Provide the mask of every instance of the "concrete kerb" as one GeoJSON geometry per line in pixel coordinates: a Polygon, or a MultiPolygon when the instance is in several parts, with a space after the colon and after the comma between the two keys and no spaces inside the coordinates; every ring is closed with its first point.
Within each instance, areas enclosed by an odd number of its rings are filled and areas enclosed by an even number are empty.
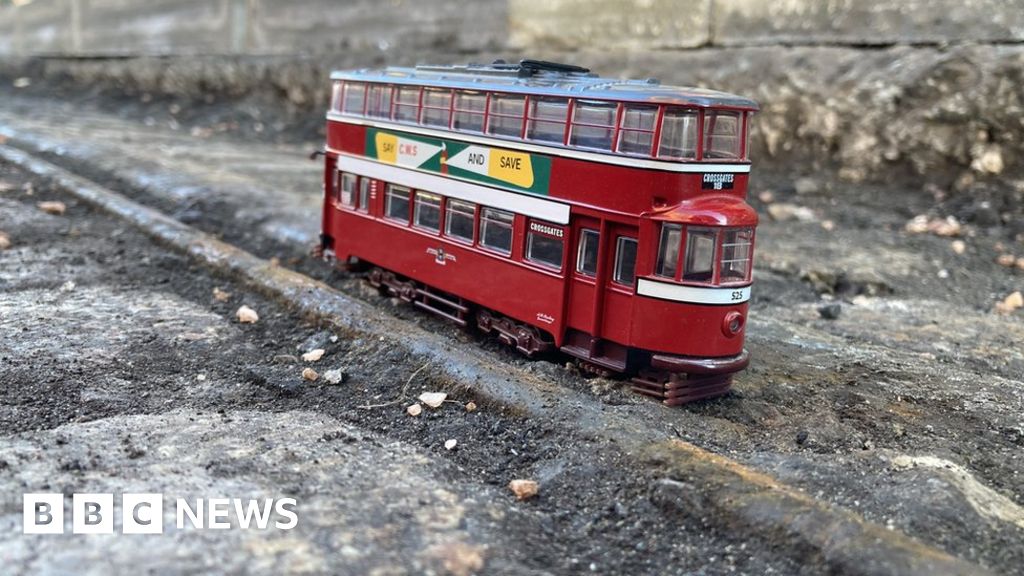
{"type": "Polygon", "coordinates": [[[611,410],[575,391],[554,385],[521,370],[510,375],[507,367],[496,367],[484,352],[452,349],[443,338],[350,298],[327,285],[257,257],[22,150],[0,144],[0,158],[51,181],[84,202],[124,220],[163,245],[187,255],[217,273],[232,278],[280,302],[307,319],[327,325],[345,333],[396,340],[454,382],[490,401],[525,415],[545,415],[614,442],[665,476],[653,489],[653,497],[663,510],[696,516],[723,529],[740,532],[785,547],[787,553],[836,574],[863,575],[903,574],[940,575],[988,575],[988,571],[918,542],[908,536],[871,523],[852,512],[819,501],[728,458],[668,436],[665,431],[637,424],[641,417],[628,409],[611,410]]]}

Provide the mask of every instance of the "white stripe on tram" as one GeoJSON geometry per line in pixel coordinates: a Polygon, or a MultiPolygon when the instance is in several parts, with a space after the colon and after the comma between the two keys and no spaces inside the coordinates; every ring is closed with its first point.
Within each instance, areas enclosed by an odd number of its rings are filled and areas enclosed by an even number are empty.
{"type": "Polygon", "coordinates": [[[722,305],[743,303],[750,299],[751,291],[751,286],[735,287],[704,287],[686,286],[654,281],[642,278],[638,282],[637,291],[639,295],[687,303],[710,304],[722,305]]]}
{"type": "Polygon", "coordinates": [[[462,132],[438,130],[417,126],[372,120],[330,112],[326,115],[329,120],[384,129],[414,133],[439,138],[462,140],[496,148],[528,151],[547,155],[567,157],[589,161],[631,167],[685,173],[749,173],[751,169],[750,164],[731,164],[685,163],[666,161],[659,161],[629,156],[597,153],[558,147],[540,146],[524,142],[482,137],[462,132]]]}
{"type": "Polygon", "coordinates": [[[568,205],[524,194],[511,193],[442,176],[438,176],[395,166],[345,154],[338,155],[337,166],[339,170],[388,182],[463,200],[490,207],[497,208],[564,225],[569,223],[570,209],[568,205]]]}

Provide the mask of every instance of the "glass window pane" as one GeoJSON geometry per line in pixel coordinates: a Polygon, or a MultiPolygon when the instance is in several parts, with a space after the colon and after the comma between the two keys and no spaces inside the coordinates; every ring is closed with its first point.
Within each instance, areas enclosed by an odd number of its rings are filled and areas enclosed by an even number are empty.
{"type": "Polygon", "coordinates": [[[420,101],[420,88],[416,86],[400,86],[396,88],[395,102],[398,103],[418,106],[420,101]]]}
{"type": "Polygon", "coordinates": [[[371,182],[371,178],[363,177],[359,181],[359,195],[358,208],[360,211],[367,212],[369,211],[369,195],[371,182]]]}
{"type": "Polygon", "coordinates": [[[749,280],[751,257],[751,250],[753,238],[753,229],[743,228],[744,229],[726,230],[723,235],[722,253],[720,277],[720,283],[728,283],[745,282],[749,280]]]}
{"type": "Polygon", "coordinates": [[[635,269],[637,250],[637,242],[635,239],[626,237],[618,237],[616,244],[617,245],[613,280],[617,283],[629,286],[633,285],[635,277],[635,269]]]}
{"type": "Polygon", "coordinates": [[[486,93],[482,92],[462,91],[455,91],[455,99],[454,106],[456,110],[483,113],[486,105],[486,93]]]}
{"type": "Polygon", "coordinates": [[[613,102],[591,101],[577,100],[574,107],[572,120],[574,124],[588,124],[604,126],[614,126],[617,109],[617,104],[613,102]]]}
{"type": "Polygon", "coordinates": [[[475,205],[471,203],[452,199],[448,199],[446,211],[445,235],[471,243],[473,241],[475,217],[475,205]]]}
{"type": "Polygon", "coordinates": [[[707,111],[705,115],[705,123],[704,130],[705,136],[704,159],[738,159],[740,155],[740,119],[739,112],[707,111]]]}
{"type": "Polygon", "coordinates": [[[487,129],[487,133],[493,135],[511,136],[520,137],[522,130],[522,117],[511,117],[495,116],[491,115],[489,119],[487,129]]]}
{"type": "Polygon", "coordinates": [[[502,94],[492,94],[490,101],[490,108],[489,112],[491,115],[514,116],[522,117],[525,109],[525,96],[502,94]]]}
{"type": "Polygon", "coordinates": [[[409,202],[410,192],[407,188],[391,185],[387,188],[385,212],[387,217],[405,222],[409,221],[409,202]]]}
{"type": "Polygon", "coordinates": [[[342,173],[341,180],[341,203],[346,206],[353,207],[355,206],[355,199],[356,175],[349,173],[342,173]]]}
{"type": "Polygon", "coordinates": [[[506,254],[511,254],[512,238],[513,214],[490,208],[483,208],[481,218],[480,241],[482,245],[506,254]]]}
{"type": "Polygon", "coordinates": [[[563,123],[567,120],[568,110],[568,100],[563,98],[533,97],[530,101],[530,118],[541,120],[559,121],[563,123]]]}
{"type": "Polygon", "coordinates": [[[653,133],[622,129],[619,134],[618,152],[630,154],[649,156],[652,149],[653,133]]]}
{"type": "Polygon", "coordinates": [[[364,83],[345,82],[344,87],[343,112],[353,114],[362,114],[364,106],[366,87],[364,83]]]}
{"type": "Polygon", "coordinates": [[[660,144],[658,156],[665,158],[676,158],[691,159],[696,158],[697,141],[697,122],[698,116],[696,111],[677,108],[666,108],[662,123],[660,144]]]}
{"type": "Polygon", "coordinates": [[[714,230],[700,229],[689,229],[687,234],[683,280],[687,281],[708,282],[713,281],[713,272],[716,234],[714,230]]]}
{"type": "Polygon", "coordinates": [[[450,109],[423,108],[421,120],[421,124],[426,125],[433,126],[448,127],[450,115],[450,109]]]}
{"type": "Polygon", "coordinates": [[[562,238],[557,238],[534,232],[529,232],[527,242],[527,258],[528,260],[556,268],[560,270],[562,266],[562,261],[564,249],[564,244],[562,238]]]}
{"type": "Polygon", "coordinates": [[[527,127],[527,138],[534,140],[546,142],[562,143],[564,139],[565,123],[559,123],[535,120],[530,120],[527,127]]]}
{"type": "Polygon", "coordinates": [[[329,108],[333,111],[341,111],[342,91],[342,82],[338,81],[334,81],[332,85],[331,107],[329,108]]]}
{"type": "Polygon", "coordinates": [[[422,103],[424,107],[442,108],[446,109],[450,107],[452,95],[450,90],[444,89],[432,89],[428,88],[423,90],[423,98],[422,103]]]}
{"type": "Polygon", "coordinates": [[[415,198],[414,211],[414,224],[418,227],[436,231],[440,230],[441,209],[440,208],[440,196],[417,191],[415,198]]]}
{"type": "Polygon", "coordinates": [[[367,101],[367,116],[385,118],[390,117],[392,88],[388,85],[376,85],[370,85],[368,90],[367,101]]]}
{"type": "Polygon", "coordinates": [[[622,128],[627,129],[645,130],[653,132],[657,114],[657,106],[625,104],[622,120],[622,128]]]}
{"type": "Polygon", "coordinates": [[[582,231],[579,244],[577,258],[577,272],[590,276],[596,276],[597,272],[598,251],[599,243],[599,232],[594,230],[588,230],[586,229],[582,231]]]}
{"type": "Polygon", "coordinates": [[[575,146],[599,150],[610,151],[614,131],[613,127],[583,126],[574,124],[571,130],[569,144],[575,146]]]}
{"type": "Polygon", "coordinates": [[[662,229],[655,273],[660,276],[674,278],[678,268],[678,263],[682,234],[682,227],[678,224],[666,224],[662,224],[662,229]]]}
{"type": "MultiPolygon", "coordinates": [[[[453,128],[460,131],[479,132],[483,132],[484,117],[483,113],[465,112],[457,111],[454,113],[453,128]]],[[[519,129],[517,128],[517,133],[519,129]]]]}

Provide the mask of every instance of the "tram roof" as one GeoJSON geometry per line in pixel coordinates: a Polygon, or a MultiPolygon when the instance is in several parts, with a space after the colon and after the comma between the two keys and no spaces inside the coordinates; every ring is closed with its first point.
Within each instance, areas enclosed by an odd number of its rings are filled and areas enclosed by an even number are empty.
{"type": "Polygon", "coordinates": [[[601,77],[584,68],[570,65],[524,59],[516,65],[499,61],[489,64],[401,67],[336,71],[331,74],[332,80],[347,80],[461,89],[482,90],[606,100],[615,100],[702,107],[726,107],[750,110],[758,110],[757,103],[747,98],[723,92],[699,88],[662,85],[655,79],[627,80],[601,77]]]}

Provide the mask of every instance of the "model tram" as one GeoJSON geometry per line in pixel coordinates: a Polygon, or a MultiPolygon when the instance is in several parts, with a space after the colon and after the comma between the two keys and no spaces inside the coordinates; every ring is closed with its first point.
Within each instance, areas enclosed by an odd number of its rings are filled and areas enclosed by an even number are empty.
{"type": "Polygon", "coordinates": [[[527,60],[517,63],[347,71],[332,73],[333,95],[327,121],[321,249],[343,263],[366,265],[371,284],[462,325],[474,325],[530,356],[558,349],[592,372],[628,374],[634,390],[674,405],[727,392],[733,374],[748,366],[748,354],[743,346],[750,291],[756,213],[745,201],[750,165],[747,156],[748,125],[758,105],[749,99],[710,90],[664,86],[653,80],[627,81],[601,78],[577,66],[527,60]]]}

